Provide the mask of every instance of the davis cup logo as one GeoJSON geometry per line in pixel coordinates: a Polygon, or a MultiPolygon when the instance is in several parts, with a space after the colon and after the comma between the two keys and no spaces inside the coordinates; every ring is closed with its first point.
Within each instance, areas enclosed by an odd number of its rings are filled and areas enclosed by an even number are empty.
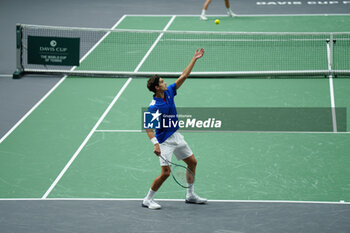
{"type": "Polygon", "coordinates": [[[57,42],[54,40],[53,39],[50,43],[50,44],[52,47],[56,47],[57,46],[57,42]]]}
{"type": "Polygon", "coordinates": [[[160,120],[161,112],[160,114],[158,109],[156,112],[157,113],[144,112],[143,119],[143,125],[144,129],[157,129],[161,128],[161,124],[160,120]]]}

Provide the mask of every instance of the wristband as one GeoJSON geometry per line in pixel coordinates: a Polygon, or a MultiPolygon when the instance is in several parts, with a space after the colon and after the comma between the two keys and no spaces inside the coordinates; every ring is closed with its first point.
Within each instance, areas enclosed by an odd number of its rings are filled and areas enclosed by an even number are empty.
{"type": "Polygon", "coordinates": [[[156,137],[153,137],[151,140],[151,141],[155,146],[155,144],[159,144],[159,143],[156,137]]]}

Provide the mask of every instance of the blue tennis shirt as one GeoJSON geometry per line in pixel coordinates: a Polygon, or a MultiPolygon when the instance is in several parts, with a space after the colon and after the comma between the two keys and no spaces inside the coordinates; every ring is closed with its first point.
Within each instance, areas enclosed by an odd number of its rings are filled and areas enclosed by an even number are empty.
{"type": "Polygon", "coordinates": [[[177,94],[176,89],[176,84],[174,83],[167,87],[167,89],[164,93],[164,98],[157,98],[153,96],[153,100],[150,105],[148,109],[149,113],[156,113],[158,109],[161,114],[160,119],[161,127],[155,130],[155,135],[159,143],[163,143],[168,138],[179,128],[176,107],[174,102],[174,98],[177,94]]]}

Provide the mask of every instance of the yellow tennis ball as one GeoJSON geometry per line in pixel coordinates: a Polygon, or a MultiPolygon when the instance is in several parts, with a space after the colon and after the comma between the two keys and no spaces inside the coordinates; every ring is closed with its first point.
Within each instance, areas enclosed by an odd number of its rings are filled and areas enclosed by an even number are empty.
{"type": "Polygon", "coordinates": [[[216,25],[220,24],[220,20],[218,19],[216,19],[215,22],[215,24],[218,24],[216,25]]]}

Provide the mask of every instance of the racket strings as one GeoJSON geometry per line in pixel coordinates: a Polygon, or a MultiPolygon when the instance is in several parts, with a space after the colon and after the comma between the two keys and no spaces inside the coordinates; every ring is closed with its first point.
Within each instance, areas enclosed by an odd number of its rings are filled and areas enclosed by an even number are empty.
{"type": "Polygon", "coordinates": [[[177,183],[178,182],[181,186],[186,187],[188,187],[190,183],[191,184],[194,183],[194,177],[192,173],[186,168],[182,166],[172,165],[171,168],[173,176],[177,183]]]}

